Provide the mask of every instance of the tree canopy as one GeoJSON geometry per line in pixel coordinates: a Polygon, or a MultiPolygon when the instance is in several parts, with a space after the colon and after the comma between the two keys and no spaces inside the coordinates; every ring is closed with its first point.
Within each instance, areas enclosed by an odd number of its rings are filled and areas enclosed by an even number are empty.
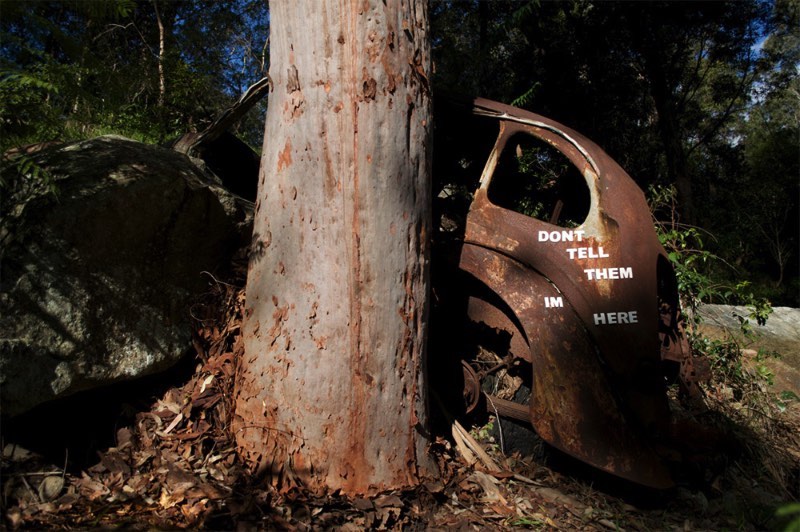
{"type": "MultiPolygon", "coordinates": [[[[194,129],[202,129],[251,84],[267,74],[266,40],[269,28],[266,3],[252,0],[223,3],[211,1],[175,2],[161,0],[57,1],[32,2],[5,0],[1,4],[0,106],[2,149],[22,143],[91,136],[107,132],[123,134],[143,140],[159,142],[194,129]]],[[[263,115],[241,124],[239,132],[254,145],[259,144],[263,128],[263,115]]]]}
{"type": "Polygon", "coordinates": [[[452,92],[469,92],[533,110],[570,125],[599,143],[646,189],[672,189],[677,196],[675,211],[659,213],[688,227],[697,228],[707,247],[721,259],[709,274],[717,280],[750,280],[756,293],[781,304],[798,305],[798,297],[798,184],[800,173],[798,142],[798,110],[800,106],[798,46],[800,4],[795,0],[724,2],[531,2],[433,2],[432,14],[436,87],[452,92]]]}
{"type": "MultiPolygon", "coordinates": [[[[603,146],[644,189],[675,190],[676,210],[659,214],[697,229],[709,250],[723,259],[708,273],[719,280],[750,280],[752,290],[778,304],[799,305],[798,206],[800,81],[798,0],[752,0],[717,2],[624,2],[443,0],[430,2],[434,63],[433,86],[436,97],[448,92],[478,95],[530,109],[572,126],[603,146]]],[[[225,3],[203,0],[24,1],[3,0],[0,6],[0,146],[1,150],[37,142],[90,137],[102,133],[116,133],[160,144],[185,132],[201,130],[267,71],[269,19],[266,2],[246,0],[225,3]]],[[[255,148],[262,144],[264,107],[238,124],[236,133],[255,148]]],[[[434,155],[436,167],[458,167],[462,154],[440,141],[434,155]]],[[[434,175],[440,186],[457,176],[434,175]]]]}

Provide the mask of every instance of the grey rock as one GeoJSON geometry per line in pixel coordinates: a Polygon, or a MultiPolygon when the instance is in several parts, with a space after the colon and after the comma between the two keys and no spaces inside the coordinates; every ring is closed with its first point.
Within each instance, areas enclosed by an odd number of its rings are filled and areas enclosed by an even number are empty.
{"type": "Polygon", "coordinates": [[[741,319],[748,319],[750,311],[746,307],[725,305],[702,305],[698,311],[702,320],[699,331],[711,338],[720,339],[734,338],[741,342],[741,347],[746,348],[743,353],[756,353],[757,349],[770,353],[777,353],[779,357],[770,357],[762,361],[774,374],[773,385],[769,391],[777,393],[788,391],[800,396],[800,309],[788,307],[774,307],[765,324],[760,326],[754,319],[749,319],[749,324],[752,334],[746,338],[742,337],[740,326],[741,319]]]}
{"type": "Polygon", "coordinates": [[[16,193],[3,198],[0,226],[0,313],[0,408],[3,414],[16,415],[46,401],[87,389],[164,370],[179,360],[190,347],[190,306],[195,296],[207,288],[209,278],[200,273],[222,268],[249,237],[249,204],[224,190],[212,174],[199,168],[185,155],[119,137],[107,136],[59,147],[36,155],[27,176],[20,174],[20,164],[5,164],[0,176],[16,193]],[[47,192],[51,181],[58,194],[47,192]]]}
{"type": "Polygon", "coordinates": [[[722,305],[702,305],[698,311],[706,326],[735,331],[740,327],[740,319],[748,319],[753,331],[762,336],[796,342],[800,342],[800,309],[788,307],[775,307],[764,325],[757,324],[755,319],[749,318],[750,310],[745,306],[722,305]]]}

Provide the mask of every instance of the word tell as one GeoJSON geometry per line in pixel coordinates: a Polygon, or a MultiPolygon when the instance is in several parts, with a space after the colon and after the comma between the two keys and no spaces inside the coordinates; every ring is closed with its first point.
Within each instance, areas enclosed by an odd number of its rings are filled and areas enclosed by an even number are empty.
{"type": "Polygon", "coordinates": [[[566,250],[571,260],[577,259],[587,259],[606,258],[610,256],[608,253],[604,252],[603,247],[599,246],[596,251],[593,247],[566,248],[566,250]]]}

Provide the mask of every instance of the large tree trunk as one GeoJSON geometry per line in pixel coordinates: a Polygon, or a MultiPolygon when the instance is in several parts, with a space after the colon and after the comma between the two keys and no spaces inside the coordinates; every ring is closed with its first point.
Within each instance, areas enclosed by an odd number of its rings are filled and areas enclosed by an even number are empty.
{"type": "Polygon", "coordinates": [[[377,2],[288,0],[271,2],[270,76],[274,84],[268,109],[251,259],[247,285],[247,308],[244,326],[245,350],[236,383],[236,413],[233,427],[241,454],[256,474],[265,474],[284,487],[298,480],[313,491],[336,490],[354,494],[410,485],[429,475],[431,463],[425,452],[426,398],[423,361],[427,320],[431,110],[428,80],[430,61],[426,0],[377,2]]]}

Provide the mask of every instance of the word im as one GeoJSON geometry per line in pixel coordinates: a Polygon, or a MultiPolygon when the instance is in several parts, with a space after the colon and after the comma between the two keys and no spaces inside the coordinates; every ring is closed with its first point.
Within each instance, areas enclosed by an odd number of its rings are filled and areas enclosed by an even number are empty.
{"type": "Polygon", "coordinates": [[[545,307],[550,308],[563,307],[563,301],[562,297],[554,297],[546,296],[544,299],[545,307]]]}

